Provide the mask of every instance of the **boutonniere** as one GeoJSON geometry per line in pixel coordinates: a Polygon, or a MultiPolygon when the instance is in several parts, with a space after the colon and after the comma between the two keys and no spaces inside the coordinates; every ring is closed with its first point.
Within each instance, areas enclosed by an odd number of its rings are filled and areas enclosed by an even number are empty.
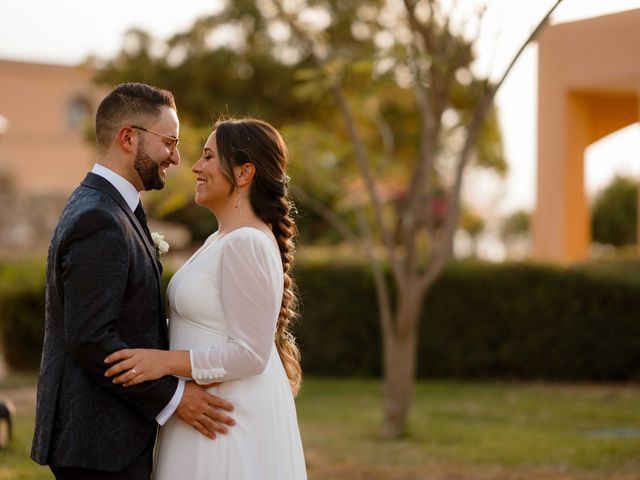
{"type": "Polygon", "coordinates": [[[152,232],[151,235],[156,251],[157,255],[162,255],[168,252],[170,247],[168,243],[166,242],[162,233],[158,232],[152,232]]]}

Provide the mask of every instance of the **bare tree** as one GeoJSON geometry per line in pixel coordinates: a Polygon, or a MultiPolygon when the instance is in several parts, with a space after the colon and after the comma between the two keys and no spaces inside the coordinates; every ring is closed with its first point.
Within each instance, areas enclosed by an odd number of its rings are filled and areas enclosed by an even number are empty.
{"type": "MultiPolygon", "coordinates": [[[[532,41],[562,0],[557,0],[519,49],[501,77],[496,82],[480,78],[469,87],[473,93],[473,108],[459,115],[455,128],[446,128],[442,121],[448,110],[455,110],[455,90],[472,59],[470,45],[461,44],[461,36],[454,33],[452,10],[445,10],[437,0],[371,2],[367,8],[378,8],[377,12],[394,16],[394,23],[388,21],[384,31],[394,36],[396,67],[410,76],[420,128],[419,141],[401,205],[391,219],[385,212],[385,202],[381,197],[372,158],[372,149],[362,134],[362,126],[344,88],[346,62],[341,60],[343,44],[332,41],[322,29],[309,27],[309,9],[326,8],[335,14],[340,2],[313,3],[313,7],[303,1],[289,2],[274,0],[277,16],[285,22],[324,75],[325,86],[332,96],[342,117],[358,168],[368,195],[369,205],[357,205],[358,228],[356,232],[325,208],[317,209],[351,241],[359,244],[365,252],[373,272],[384,348],[384,436],[400,437],[405,431],[415,377],[418,320],[425,296],[441,273],[451,255],[453,236],[458,225],[463,175],[473,156],[483,124],[492,110],[495,95],[526,46],[532,41]],[[444,207],[439,210],[432,208],[438,198],[444,207]],[[384,264],[389,265],[390,277],[385,276],[384,264]],[[436,216],[437,210],[443,215],[439,222],[436,216]]],[[[375,150],[393,156],[393,134],[380,115],[375,121],[381,138],[375,150]]]]}

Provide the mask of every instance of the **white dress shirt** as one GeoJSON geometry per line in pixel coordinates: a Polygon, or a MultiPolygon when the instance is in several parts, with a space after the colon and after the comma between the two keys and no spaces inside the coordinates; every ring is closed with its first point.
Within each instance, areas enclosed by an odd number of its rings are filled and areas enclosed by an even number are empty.
{"type": "MultiPolygon", "coordinates": [[[[122,196],[133,213],[140,202],[140,197],[139,193],[133,185],[127,180],[111,170],[102,165],[95,163],[92,169],[92,173],[101,176],[114,186],[122,196]]],[[[171,400],[160,413],[155,417],[159,425],[163,425],[168,420],[178,407],[184,392],[185,382],[183,379],[179,378],[178,386],[171,400]]]]}

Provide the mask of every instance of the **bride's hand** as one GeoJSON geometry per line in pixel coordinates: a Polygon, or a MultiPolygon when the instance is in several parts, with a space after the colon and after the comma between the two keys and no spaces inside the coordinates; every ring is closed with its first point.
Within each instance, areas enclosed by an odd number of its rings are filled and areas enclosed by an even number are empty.
{"type": "Polygon", "coordinates": [[[106,364],[113,364],[105,373],[105,377],[113,377],[113,383],[122,384],[126,387],[136,385],[146,381],[158,379],[170,373],[165,371],[166,361],[164,357],[168,352],[163,350],[147,349],[124,349],[113,353],[104,359],[106,364]]]}

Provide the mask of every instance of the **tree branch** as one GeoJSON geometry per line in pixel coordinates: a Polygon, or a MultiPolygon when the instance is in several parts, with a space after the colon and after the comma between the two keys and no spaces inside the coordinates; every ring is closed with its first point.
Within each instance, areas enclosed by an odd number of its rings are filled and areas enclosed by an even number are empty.
{"type": "Polygon", "coordinates": [[[419,281],[420,289],[424,291],[433,283],[444,267],[451,253],[451,243],[458,221],[460,206],[463,174],[470,157],[482,124],[493,103],[496,94],[517,61],[527,46],[532,42],[547,23],[549,18],[563,0],[556,0],[555,4],[551,7],[519,49],[497,83],[488,88],[467,127],[467,136],[459,157],[454,185],[448,198],[448,209],[443,236],[444,240],[438,248],[434,250],[433,254],[428,263],[426,271],[419,281]]]}
{"type": "Polygon", "coordinates": [[[366,251],[372,270],[377,301],[380,314],[380,319],[383,335],[388,336],[393,334],[394,330],[394,325],[392,319],[391,301],[388,287],[381,264],[375,257],[374,243],[365,213],[362,207],[358,207],[356,213],[365,242],[366,251]]]}
{"type": "Polygon", "coordinates": [[[339,232],[345,240],[351,242],[355,247],[362,241],[351,229],[347,223],[338,215],[330,209],[326,207],[320,202],[315,199],[302,188],[295,186],[290,186],[290,190],[294,197],[299,199],[304,204],[321,216],[339,232]]]}
{"type": "MultiPolygon", "coordinates": [[[[383,205],[379,195],[375,179],[371,168],[363,139],[358,130],[356,121],[342,89],[338,81],[331,79],[330,89],[337,103],[345,122],[348,134],[353,147],[356,161],[364,180],[367,191],[370,197],[373,208],[375,221],[385,246],[388,251],[391,265],[395,273],[399,273],[400,268],[397,259],[396,251],[392,236],[383,218],[383,205]]],[[[307,47],[319,68],[326,67],[327,61],[317,56],[314,47],[315,43],[312,37],[308,35],[284,9],[281,1],[273,0],[282,18],[286,20],[292,30],[307,47]]],[[[372,233],[368,231],[362,231],[363,235],[372,233]]]]}
{"type": "MultiPolygon", "coordinates": [[[[519,49],[499,80],[494,86],[488,101],[492,102],[495,95],[503,83],[517,61],[527,46],[534,41],[537,36],[546,25],[549,19],[552,14],[563,0],[556,0],[556,2],[548,11],[519,49]]],[[[487,106],[486,110],[488,110],[487,106]]]]}
{"type": "Polygon", "coordinates": [[[374,287],[376,290],[382,328],[386,335],[392,331],[391,310],[391,303],[383,271],[380,264],[375,257],[375,248],[362,206],[356,208],[356,215],[360,225],[360,229],[363,233],[363,237],[358,237],[344,221],[330,209],[326,207],[311,196],[303,189],[292,185],[290,188],[292,194],[306,205],[317,213],[329,223],[348,241],[356,248],[363,244],[365,256],[372,267],[374,282],[374,287]]]}
{"type": "Polygon", "coordinates": [[[383,147],[382,155],[385,163],[388,164],[392,161],[395,148],[395,139],[393,131],[388,123],[382,114],[379,112],[373,119],[381,138],[383,147]]]}
{"type": "Polygon", "coordinates": [[[351,142],[355,150],[355,156],[366,186],[372,201],[375,219],[381,235],[383,242],[389,253],[389,257],[393,268],[397,269],[396,260],[395,246],[389,230],[382,217],[383,206],[378,194],[376,183],[373,173],[368,161],[364,142],[358,131],[355,119],[349,106],[342,90],[338,84],[334,83],[332,86],[333,93],[344,119],[351,142]]]}

